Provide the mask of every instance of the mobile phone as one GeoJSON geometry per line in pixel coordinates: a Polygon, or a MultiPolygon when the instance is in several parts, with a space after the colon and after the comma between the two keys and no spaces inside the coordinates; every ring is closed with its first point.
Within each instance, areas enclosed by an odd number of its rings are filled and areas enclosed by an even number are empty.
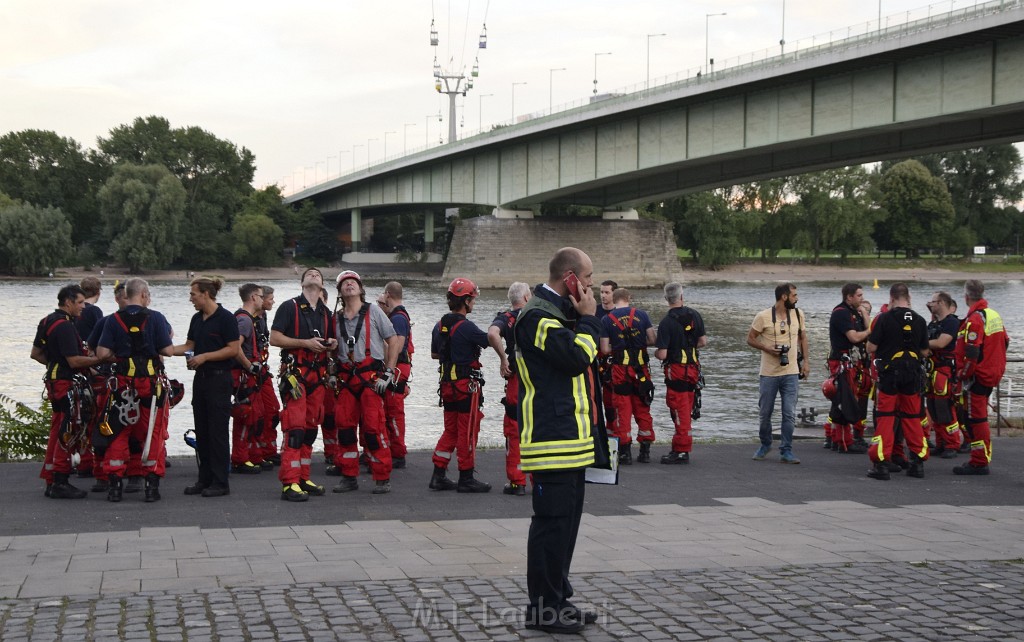
{"type": "Polygon", "coordinates": [[[578,301],[580,300],[580,295],[579,280],[574,272],[569,272],[568,276],[564,278],[563,282],[566,286],[570,295],[578,301]]]}

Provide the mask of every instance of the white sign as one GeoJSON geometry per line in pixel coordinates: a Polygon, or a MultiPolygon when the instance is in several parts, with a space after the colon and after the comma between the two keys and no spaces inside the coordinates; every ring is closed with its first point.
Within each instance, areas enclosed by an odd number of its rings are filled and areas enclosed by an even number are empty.
{"type": "Polygon", "coordinates": [[[985,255],[986,253],[986,247],[984,246],[975,246],[974,249],[974,254],[977,255],[985,255]]]}

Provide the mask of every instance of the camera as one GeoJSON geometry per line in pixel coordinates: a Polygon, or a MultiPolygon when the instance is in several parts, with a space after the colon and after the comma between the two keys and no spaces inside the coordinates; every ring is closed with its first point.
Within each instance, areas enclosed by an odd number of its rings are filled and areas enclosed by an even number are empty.
{"type": "Polygon", "coordinates": [[[784,367],[789,365],[790,361],[789,360],[788,353],[791,347],[787,345],[779,345],[775,347],[780,351],[779,360],[780,366],[784,367]]]}

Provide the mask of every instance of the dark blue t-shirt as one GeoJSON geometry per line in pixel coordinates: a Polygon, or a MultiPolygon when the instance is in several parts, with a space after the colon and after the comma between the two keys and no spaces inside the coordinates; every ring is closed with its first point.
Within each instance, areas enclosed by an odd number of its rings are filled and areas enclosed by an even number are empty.
{"type": "MultiPolygon", "coordinates": [[[[192,317],[187,337],[188,340],[194,342],[194,351],[196,355],[218,351],[231,343],[239,340],[238,324],[233,314],[218,304],[216,311],[204,320],[202,312],[198,312],[192,317]]],[[[218,361],[208,361],[197,369],[201,371],[210,370],[228,370],[236,360],[232,357],[227,359],[218,361]]]]}
{"type": "Polygon", "coordinates": [[[613,351],[620,351],[628,348],[633,349],[647,348],[647,330],[653,326],[646,312],[629,306],[615,308],[601,320],[602,330],[602,337],[607,337],[610,341],[610,346],[613,351]],[[618,319],[622,327],[616,324],[615,319],[618,319]],[[630,312],[633,311],[633,317],[630,321],[630,312]]]}
{"type": "MultiPolygon", "coordinates": [[[[101,321],[102,333],[98,340],[96,345],[112,350],[117,357],[124,358],[133,356],[156,357],[161,350],[171,345],[170,326],[166,319],[159,311],[147,310],[142,332],[145,339],[145,348],[142,354],[133,354],[133,348],[131,336],[118,320],[116,312],[101,321]]],[[[122,321],[129,326],[132,322],[133,316],[143,311],[144,307],[137,305],[128,305],[120,312],[122,321]]],[[[135,322],[142,323],[141,319],[135,322]]]]}
{"type": "MultiPolygon", "coordinates": [[[[481,350],[489,345],[486,331],[482,330],[471,321],[465,319],[464,315],[451,315],[462,317],[453,323],[454,331],[451,335],[451,355],[452,363],[459,365],[471,365],[479,362],[481,350]]],[[[432,332],[431,352],[437,354],[441,353],[441,322],[439,321],[435,326],[432,332]]]]}

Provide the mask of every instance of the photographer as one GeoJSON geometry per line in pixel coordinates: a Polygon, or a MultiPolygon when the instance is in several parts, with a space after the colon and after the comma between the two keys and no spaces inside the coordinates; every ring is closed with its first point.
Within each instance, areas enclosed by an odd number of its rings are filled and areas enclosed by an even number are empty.
{"type": "Polygon", "coordinates": [[[753,460],[763,460],[771,449],[772,439],[771,421],[777,396],[781,396],[782,411],[780,462],[790,464],[799,464],[800,460],[792,454],[792,441],[795,425],[795,412],[798,390],[798,379],[808,377],[810,367],[801,357],[809,353],[804,315],[796,309],[798,298],[796,285],[787,283],[775,287],[776,304],[757,314],[748,333],[747,344],[761,351],[759,394],[759,432],[761,446],[753,456],[753,460]]]}

